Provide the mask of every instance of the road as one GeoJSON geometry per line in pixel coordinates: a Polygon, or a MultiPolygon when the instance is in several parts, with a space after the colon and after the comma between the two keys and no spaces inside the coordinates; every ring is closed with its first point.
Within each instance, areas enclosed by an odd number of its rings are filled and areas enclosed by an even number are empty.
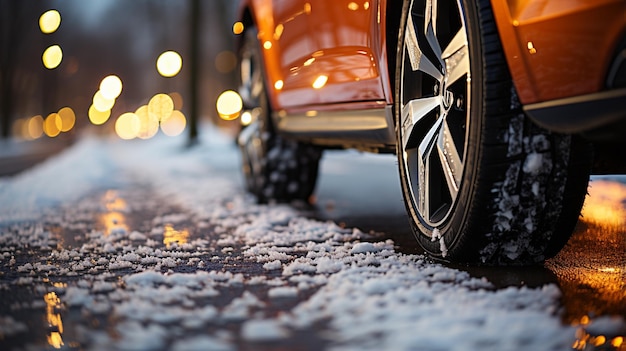
{"type": "MultiPolygon", "coordinates": [[[[594,176],[581,218],[568,244],[558,256],[548,261],[544,267],[519,269],[484,267],[454,267],[468,271],[475,276],[485,276],[498,287],[526,285],[539,286],[548,283],[557,283],[563,292],[564,322],[573,323],[589,315],[613,314],[626,316],[626,176],[594,176]]],[[[415,244],[406,217],[396,170],[395,156],[363,156],[357,153],[352,161],[348,161],[351,155],[338,153],[333,160],[323,164],[322,177],[318,190],[319,206],[315,214],[317,218],[334,221],[350,227],[357,227],[363,230],[383,233],[399,245],[398,249],[405,253],[422,253],[415,244]],[[384,166],[372,171],[372,157],[384,166]],[[376,175],[367,177],[358,176],[372,173],[376,175]]]]}
{"type": "Polygon", "coordinates": [[[625,245],[626,178],[594,179],[582,219],[566,249],[541,267],[514,269],[450,266],[430,261],[414,245],[404,214],[393,156],[330,151],[324,158],[314,206],[257,205],[241,190],[237,151],[228,137],[212,129],[204,130],[202,144],[193,150],[184,150],[177,139],[125,142],[97,139],[79,141],[67,151],[25,173],[0,180],[0,349],[143,350],[284,350],[363,349],[381,350],[569,350],[623,350],[626,331],[625,245]]]}

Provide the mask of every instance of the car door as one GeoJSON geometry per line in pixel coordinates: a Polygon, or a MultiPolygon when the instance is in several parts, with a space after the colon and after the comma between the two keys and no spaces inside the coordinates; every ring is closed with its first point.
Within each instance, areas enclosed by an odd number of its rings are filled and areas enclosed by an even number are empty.
{"type": "Polygon", "coordinates": [[[290,107],[312,105],[319,103],[318,96],[311,92],[311,85],[310,81],[312,74],[307,65],[307,60],[311,55],[313,49],[312,40],[309,30],[307,18],[311,12],[311,6],[308,2],[299,0],[253,0],[259,41],[263,55],[266,80],[270,99],[275,110],[289,109],[290,107]]]}
{"type": "Polygon", "coordinates": [[[380,55],[381,51],[379,6],[378,1],[320,0],[313,1],[299,0],[255,0],[256,16],[259,29],[258,35],[265,62],[266,77],[272,103],[275,110],[317,107],[322,104],[381,101],[385,100],[379,69],[380,55]]]}
{"type": "Polygon", "coordinates": [[[379,69],[381,43],[379,37],[381,22],[379,10],[379,1],[373,0],[317,0],[311,2],[309,15],[307,17],[310,39],[308,43],[310,47],[309,57],[304,62],[309,64],[309,83],[316,91],[320,103],[327,104],[353,102],[380,101],[385,100],[379,69]]]}

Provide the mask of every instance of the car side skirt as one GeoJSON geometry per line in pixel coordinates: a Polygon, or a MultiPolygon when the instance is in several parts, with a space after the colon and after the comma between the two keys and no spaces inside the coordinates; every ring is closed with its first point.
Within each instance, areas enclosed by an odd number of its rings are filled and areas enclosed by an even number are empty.
{"type": "Polygon", "coordinates": [[[274,113],[273,118],[279,132],[287,137],[323,146],[331,147],[354,148],[370,151],[386,152],[395,151],[396,142],[392,110],[392,106],[373,109],[328,111],[312,110],[307,111],[289,112],[282,110],[274,113]]]}
{"type": "Polygon", "coordinates": [[[531,119],[541,126],[550,130],[561,133],[579,133],[588,131],[626,119],[626,88],[601,92],[526,105],[525,104],[524,109],[531,119]]]}

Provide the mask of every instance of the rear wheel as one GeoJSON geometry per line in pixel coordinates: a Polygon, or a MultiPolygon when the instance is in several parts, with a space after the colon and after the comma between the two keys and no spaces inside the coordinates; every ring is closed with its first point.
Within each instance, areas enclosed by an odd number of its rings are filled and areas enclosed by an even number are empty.
{"type": "Polygon", "coordinates": [[[591,162],[589,147],[573,137],[551,133],[534,125],[526,118],[517,99],[500,45],[489,1],[413,0],[405,3],[400,30],[396,72],[396,123],[401,184],[412,227],[419,244],[431,255],[449,260],[490,264],[529,264],[541,262],[557,253],[571,235],[585,197],[591,162]]]}
{"type": "Polygon", "coordinates": [[[244,35],[244,41],[238,53],[239,71],[239,92],[244,102],[244,113],[249,113],[252,119],[251,123],[243,128],[238,139],[242,157],[242,167],[246,184],[247,190],[257,197],[258,202],[264,203],[272,201],[285,202],[296,200],[308,201],[315,187],[321,150],[312,146],[283,138],[276,131],[272,123],[270,104],[267,97],[261,57],[256,30],[249,28],[244,35]]]}

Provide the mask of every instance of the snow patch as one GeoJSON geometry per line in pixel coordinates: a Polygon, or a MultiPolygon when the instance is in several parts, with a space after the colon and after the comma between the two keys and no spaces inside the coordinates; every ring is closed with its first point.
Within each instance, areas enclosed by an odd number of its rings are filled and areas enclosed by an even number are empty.
{"type": "MultiPolygon", "coordinates": [[[[0,232],[1,260],[13,278],[5,288],[32,286],[38,295],[56,290],[62,305],[78,309],[83,317],[116,322],[102,327],[64,319],[65,329],[75,328],[82,348],[94,350],[126,349],[131,350],[160,349],[184,350],[205,349],[227,350],[245,347],[252,349],[267,341],[293,340],[295,332],[317,332],[330,349],[388,350],[395,349],[462,350],[557,350],[571,347],[575,329],[559,322],[560,290],[554,284],[538,288],[515,287],[496,289],[485,279],[471,278],[468,273],[429,262],[425,257],[397,252],[392,241],[381,241],[358,230],[304,217],[295,209],[284,205],[257,206],[243,191],[238,176],[238,158],[232,140],[210,129],[198,150],[180,152],[176,140],[155,138],[141,143],[116,143],[100,139],[74,145],[58,164],[52,161],[23,175],[4,181],[0,190],[0,232]],[[84,218],[107,207],[91,198],[76,202],[99,186],[111,184],[110,175],[131,174],[129,179],[113,177],[127,185],[145,184],[176,206],[176,214],[160,214],[148,222],[153,228],[118,228],[108,233],[91,229],[84,218]],[[4,229],[16,222],[9,216],[21,211],[78,232],[78,247],[66,248],[41,224],[26,224],[4,229]],[[52,192],[36,196],[23,185],[30,182],[39,187],[49,176],[66,174],[69,168],[76,173],[70,176],[85,181],[75,189],[62,185],[67,194],[52,192]],[[202,238],[164,247],[164,225],[181,223],[200,228],[202,238]],[[27,262],[16,253],[29,250],[46,253],[27,262]],[[67,286],[53,287],[42,279],[67,281],[67,286]],[[68,216],[60,216],[52,203],[59,204],[68,216]],[[253,267],[243,274],[241,266],[253,267]],[[40,210],[51,211],[45,217],[40,210]],[[99,176],[106,174],[103,184],[99,176]]],[[[509,227],[520,198],[507,193],[520,169],[537,170],[537,160],[530,159],[511,168],[504,182],[493,188],[499,198],[496,233],[509,227]]],[[[14,317],[0,317],[0,334],[7,335],[26,332],[26,324],[14,317]]],[[[619,330],[620,323],[601,318],[589,325],[597,331],[619,330]]],[[[519,153],[522,143],[518,130],[510,129],[510,153],[519,153]]],[[[434,230],[433,237],[445,258],[447,247],[439,230],[434,230]]],[[[25,304],[44,310],[42,298],[25,304]]],[[[132,211],[143,200],[130,201],[124,211],[132,211]]],[[[539,154],[542,140],[531,141],[539,154]]],[[[507,250],[513,255],[518,251],[514,242],[507,250]]]]}
{"type": "Polygon", "coordinates": [[[269,319],[263,320],[251,320],[247,321],[243,324],[241,334],[244,339],[250,341],[268,341],[286,338],[288,335],[287,331],[280,325],[278,321],[269,319]]]}
{"type": "Polygon", "coordinates": [[[440,245],[440,249],[441,253],[444,258],[447,256],[448,250],[445,241],[444,237],[443,237],[437,227],[433,231],[431,241],[435,242],[436,241],[438,240],[440,245]]]}

